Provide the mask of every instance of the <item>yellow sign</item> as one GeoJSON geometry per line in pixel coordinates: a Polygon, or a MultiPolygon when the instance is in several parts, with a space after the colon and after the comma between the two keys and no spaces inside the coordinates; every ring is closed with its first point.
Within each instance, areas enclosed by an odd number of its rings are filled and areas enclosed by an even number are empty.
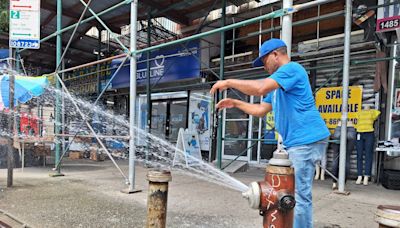
{"type": "MultiPolygon", "coordinates": [[[[316,102],[317,108],[325,122],[328,128],[332,129],[336,127],[341,118],[342,112],[342,87],[329,87],[325,88],[321,88],[316,94],[316,102]]],[[[349,86],[348,103],[348,121],[352,121],[354,125],[357,124],[356,113],[361,111],[362,105],[362,86],[349,86]]]]}
{"type": "Polygon", "coordinates": [[[277,140],[278,138],[278,134],[275,129],[274,113],[271,111],[272,112],[268,112],[266,116],[266,123],[265,134],[264,138],[267,139],[273,139],[277,140]]]}

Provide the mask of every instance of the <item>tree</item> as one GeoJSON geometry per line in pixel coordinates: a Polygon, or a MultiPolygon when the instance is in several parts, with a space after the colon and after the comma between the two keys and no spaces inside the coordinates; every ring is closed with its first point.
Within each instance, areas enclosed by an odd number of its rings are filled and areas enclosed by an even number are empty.
{"type": "Polygon", "coordinates": [[[0,0],[0,31],[3,32],[8,32],[9,28],[9,24],[8,7],[8,1],[10,0],[0,0]]]}

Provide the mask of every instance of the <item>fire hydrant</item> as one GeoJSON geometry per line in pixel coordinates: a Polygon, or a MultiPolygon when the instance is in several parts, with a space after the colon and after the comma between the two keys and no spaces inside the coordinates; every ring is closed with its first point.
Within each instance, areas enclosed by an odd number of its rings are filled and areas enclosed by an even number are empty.
{"type": "Polygon", "coordinates": [[[264,181],[257,182],[253,182],[249,185],[249,189],[245,192],[242,193],[243,197],[247,199],[251,208],[259,210],[262,217],[263,215],[263,227],[273,228],[292,228],[293,224],[293,220],[295,203],[294,192],[295,187],[294,180],[294,169],[290,167],[291,163],[286,152],[282,150],[277,150],[274,154],[266,168],[265,178],[264,181]]]}

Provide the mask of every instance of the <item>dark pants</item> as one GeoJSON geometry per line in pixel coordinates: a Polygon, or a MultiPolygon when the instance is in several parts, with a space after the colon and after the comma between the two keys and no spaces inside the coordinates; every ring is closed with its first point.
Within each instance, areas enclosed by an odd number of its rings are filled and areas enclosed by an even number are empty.
{"type": "Polygon", "coordinates": [[[363,133],[357,133],[361,135],[360,136],[359,141],[358,139],[356,143],[357,151],[357,166],[358,176],[366,175],[367,176],[371,176],[372,162],[373,158],[373,154],[374,148],[373,150],[375,136],[374,138],[374,132],[365,132],[363,133]],[[363,172],[363,155],[365,155],[365,165],[364,174],[363,172]]]}
{"type": "MultiPolygon", "coordinates": [[[[340,157],[340,144],[333,143],[335,144],[332,145],[333,153],[333,158],[332,171],[334,176],[338,178],[339,163],[340,157]]],[[[345,170],[345,179],[346,181],[350,173],[350,158],[351,154],[354,149],[355,139],[347,139],[346,159],[345,170]]],[[[334,183],[336,183],[336,180],[333,180],[334,183]]]]}

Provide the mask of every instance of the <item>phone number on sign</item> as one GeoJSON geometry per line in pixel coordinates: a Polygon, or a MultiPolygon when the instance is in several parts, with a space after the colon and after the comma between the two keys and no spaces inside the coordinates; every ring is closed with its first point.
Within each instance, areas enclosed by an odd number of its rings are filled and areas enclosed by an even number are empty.
{"type": "Polygon", "coordinates": [[[25,48],[37,48],[39,47],[39,43],[37,42],[22,41],[18,41],[12,40],[10,44],[11,44],[12,47],[25,48]]]}
{"type": "Polygon", "coordinates": [[[395,18],[397,19],[386,20],[388,21],[383,21],[379,22],[379,23],[378,27],[379,25],[380,30],[384,30],[389,29],[398,28],[400,24],[399,19],[400,18],[395,18]]]}

